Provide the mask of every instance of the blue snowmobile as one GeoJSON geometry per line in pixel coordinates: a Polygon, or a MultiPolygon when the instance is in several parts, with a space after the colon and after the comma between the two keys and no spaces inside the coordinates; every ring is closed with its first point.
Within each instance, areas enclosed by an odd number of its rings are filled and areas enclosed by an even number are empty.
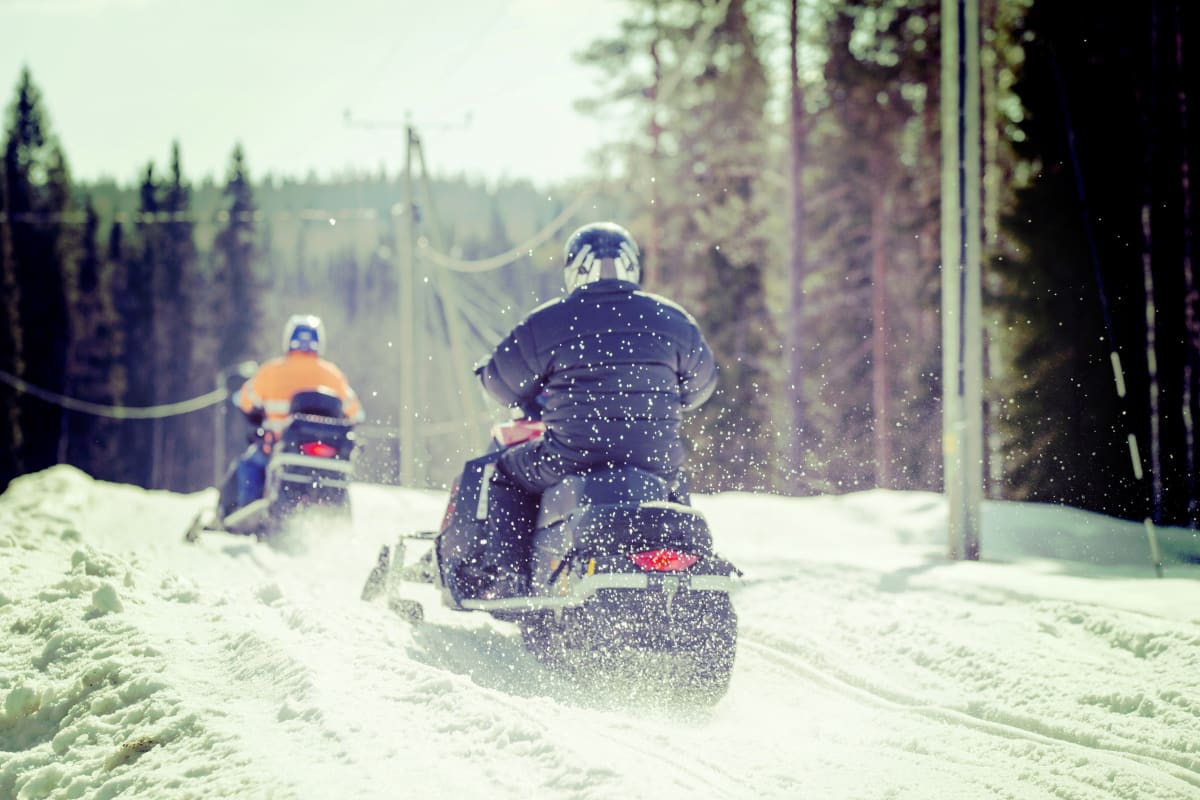
{"type": "Polygon", "coordinates": [[[288,522],[306,511],[316,509],[348,519],[350,512],[349,486],[353,478],[353,456],[356,444],[353,423],[343,416],[341,400],[332,392],[317,389],[295,393],[291,402],[288,421],[272,447],[266,470],[263,497],[240,507],[236,505],[235,460],[222,484],[216,513],[204,512],[194,520],[185,537],[186,541],[194,541],[205,531],[248,535],[266,539],[278,534],[288,522]]]}
{"type": "Polygon", "coordinates": [[[541,422],[518,420],[493,427],[493,447],[487,455],[468,462],[453,484],[440,530],[403,535],[392,549],[384,545],[362,591],[364,601],[384,597],[393,610],[418,622],[424,615],[418,603],[400,596],[404,581],[425,581],[440,587],[443,605],[454,610],[483,612],[518,626],[525,649],[549,666],[608,672],[636,662],[639,675],[650,679],[653,673],[642,668],[648,656],[665,664],[663,689],[702,703],[713,703],[726,693],[736,652],[737,618],[730,596],[742,573],[714,551],[706,518],[692,506],[683,479],[672,483],[655,474],[625,465],[569,475],[542,495],[527,563],[526,590],[515,596],[477,596],[471,578],[488,512],[488,485],[501,450],[543,434],[541,422]],[[424,559],[405,565],[406,544],[422,540],[432,543],[424,559]]]}

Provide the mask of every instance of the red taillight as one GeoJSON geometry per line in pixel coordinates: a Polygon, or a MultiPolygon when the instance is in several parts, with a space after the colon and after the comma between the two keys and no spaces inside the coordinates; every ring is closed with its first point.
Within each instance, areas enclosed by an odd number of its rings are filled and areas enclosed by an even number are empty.
{"type": "Polygon", "coordinates": [[[337,454],[337,450],[334,446],[321,442],[305,442],[300,445],[300,449],[301,453],[307,456],[322,458],[334,458],[337,454]]]}
{"type": "Polygon", "coordinates": [[[670,550],[655,550],[629,554],[631,559],[641,570],[658,572],[679,571],[685,570],[697,562],[700,558],[691,554],[670,550]]]}

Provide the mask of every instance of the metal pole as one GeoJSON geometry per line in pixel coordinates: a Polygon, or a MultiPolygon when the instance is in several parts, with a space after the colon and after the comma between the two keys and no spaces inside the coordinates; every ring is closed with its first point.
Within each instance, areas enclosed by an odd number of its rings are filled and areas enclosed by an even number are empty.
{"type": "Polygon", "coordinates": [[[942,154],[943,158],[942,205],[943,415],[944,484],[949,510],[948,553],[951,558],[979,558],[983,469],[982,412],[981,223],[981,154],[979,30],[978,0],[942,0],[942,154]]]}
{"type": "Polygon", "coordinates": [[[959,559],[964,507],[962,500],[962,454],[963,422],[961,418],[959,317],[961,232],[961,215],[960,200],[959,75],[958,0],[941,0],[942,31],[941,96],[942,177],[941,184],[941,213],[942,299],[943,459],[944,489],[948,510],[948,558],[959,559]]]}
{"type": "Polygon", "coordinates": [[[980,30],[979,0],[966,0],[964,20],[965,46],[965,105],[964,178],[966,243],[964,249],[965,273],[964,324],[964,404],[966,427],[963,470],[964,468],[966,510],[963,537],[963,557],[970,560],[978,560],[980,553],[981,512],[984,471],[982,378],[983,374],[982,315],[982,156],[980,30]]]}

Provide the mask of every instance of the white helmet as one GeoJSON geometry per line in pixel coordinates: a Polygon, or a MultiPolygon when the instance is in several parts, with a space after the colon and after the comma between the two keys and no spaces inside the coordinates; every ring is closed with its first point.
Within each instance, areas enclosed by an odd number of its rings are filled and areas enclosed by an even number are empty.
{"type": "Polygon", "coordinates": [[[316,354],[321,354],[325,339],[325,334],[321,317],[314,315],[293,315],[286,323],[283,330],[283,348],[285,353],[299,350],[316,354]]]}
{"type": "Polygon", "coordinates": [[[576,230],[568,239],[564,249],[564,282],[569,293],[582,285],[604,279],[614,279],[639,283],[641,275],[639,249],[633,237],[623,227],[611,222],[597,222],[585,225],[576,230]]]}

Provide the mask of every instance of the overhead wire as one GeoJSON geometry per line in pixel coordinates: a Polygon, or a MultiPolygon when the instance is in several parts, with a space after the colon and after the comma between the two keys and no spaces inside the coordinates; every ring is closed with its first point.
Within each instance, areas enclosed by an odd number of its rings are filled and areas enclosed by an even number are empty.
{"type": "Polygon", "coordinates": [[[553,220],[526,240],[502,253],[482,259],[472,260],[459,259],[439,251],[427,244],[422,244],[421,253],[438,266],[458,272],[477,273],[495,270],[512,264],[546,242],[557,232],[595,195],[595,189],[587,189],[553,220]]]}
{"type": "MultiPolygon", "coordinates": [[[[433,286],[444,333],[453,361],[460,364],[469,363],[464,352],[463,328],[454,276],[435,270],[433,274],[433,286]]],[[[442,226],[438,217],[428,173],[423,144],[419,137],[414,137],[413,145],[416,149],[417,163],[421,173],[421,183],[429,208],[429,216],[435,237],[441,242],[442,226]]],[[[465,420],[473,415],[473,395],[460,384],[454,392],[460,405],[461,418],[465,420]]]]}
{"type": "MultiPolygon", "coordinates": [[[[233,214],[224,210],[203,213],[194,211],[156,212],[115,212],[108,221],[124,224],[164,224],[184,222],[201,223],[224,223],[234,219],[240,221],[255,222],[295,219],[336,225],[339,220],[355,219],[376,220],[381,216],[377,208],[358,207],[332,210],[316,208],[291,210],[240,212],[233,214]]],[[[89,219],[85,211],[65,211],[61,212],[14,212],[0,213],[0,225],[11,224],[50,224],[85,225],[89,219]]],[[[402,212],[392,211],[393,216],[402,212]]]]}
{"type": "Polygon", "coordinates": [[[42,388],[1,370],[0,382],[7,384],[18,392],[32,396],[43,401],[66,409],[114,419],[159,419],[194,412],[217,404],[225,400],[230,394],[224,389],[217,389],[190,399],[171,403],[148,406],[109,405],[82,400],[42,388]]]}

